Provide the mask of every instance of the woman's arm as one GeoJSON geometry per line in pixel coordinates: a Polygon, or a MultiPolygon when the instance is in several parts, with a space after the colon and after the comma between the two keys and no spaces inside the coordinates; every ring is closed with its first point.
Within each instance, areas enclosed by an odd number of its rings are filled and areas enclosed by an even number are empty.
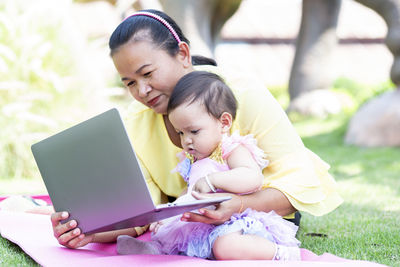
{"type": "Polygon", "coordinates": [[[243,211],[247,208],[251,208],[258,211],[268,212],[273,210],[278,214],[282,216],[290,215],[296,211],[287,198],[281,191],[273,188],[267,188],[250,194],[241,196],[225,193],[203,194],[196,192],[192,192],[193,196],[198,199],[204,199],[212,197],[227,195],[232,196],[231,200],[223,202],[214,210],[205,209],[205,208],[199,210],[200,214],[189,212],[184,213],[182,217],[183,221],[199,222],[211,224],[221,224],[230,219],[233,213],[243,211]]]}

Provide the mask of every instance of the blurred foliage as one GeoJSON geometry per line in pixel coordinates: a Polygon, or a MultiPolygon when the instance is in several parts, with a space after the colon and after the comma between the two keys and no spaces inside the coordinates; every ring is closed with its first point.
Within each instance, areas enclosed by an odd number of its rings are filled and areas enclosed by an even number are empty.
{"type": "Polygon", "coordinates": [[[91,93],[90,85],[86,84],[75,73],[82,71],[78,44],[83,45],[85,40],[79,36],[67,15],[71,5],[71,0],[59,0],[55,1],[45,0],[26,1],[22,0],[2,0],[0,4],[0,106],[1,110],[0,125],[0,163],[0,179],[9,178],[31,178],[38,175],[30,149],[30,145],[48,136],[50,132],[56,131],[65,127],[72,118],[79,116],[81,111],[75,107],[84,109],[87,104],[84,100],[91,93]],[[74,106],[76,111],[71,111],[74,106]]]}
{"type": "MultiPolygon", "coordinates": [[[[343,132],[346,130],[347,124],[353,114],[365,103],[369,100],[376,97],[385,92],[394,90],[397,87],[390,81],[383,82],[378,84],[364,84],[344,77],[340,77],[334,81],[331,89],[338,97],[342,96],[346,104],[340,114],[329,115],[328,117],[334,117],[338,116],[342,118],[347,122],[342,125],[343,132]]],[[[287,84],[282,86],[274,86],[268,88],[272,95],[274,96],[284,109],[288,108],[290,102],[290,98],[288,92],[288,88],[287,84]]],[[[292,122],[315,121],[317,128],[320,121],[320,118],[311,118],[308,116],[295,112],[290,112],[289,117],[292,122]]]]}
{"type": "Polygon", "coordinates": [[[347,96],[351,99],[352,105],[347,106],[348,112],[353,113],[357,110],[367,101],[385,92],[395,89],[396,86],[389,80],[389,81],[374,85],[368,84],[363,84],[349,79],[344,77],[340,77],[334,82],[332,90],[335,92],[343,94],[347,96]]]}
{"type": "Polygon", "coordinates": [[[279,86],[271,86],[267,88],[284,109],[286,109],[289,105],[290,101],[290,97],[288,93],[288,85],[283,85],[279,86]]]}

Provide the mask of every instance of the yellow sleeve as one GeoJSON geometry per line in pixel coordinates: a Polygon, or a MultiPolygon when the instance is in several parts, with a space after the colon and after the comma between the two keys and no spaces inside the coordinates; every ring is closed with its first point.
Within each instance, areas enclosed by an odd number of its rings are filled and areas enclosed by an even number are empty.
{"type": "Polygon", "coordinates": [[[236,93],[239,104],[238,115],[233,130],[238,129],[242,135],[252,133],[257,140],[259,147],[264,150],[270,163],[263,171],[265,179],[263,185],[264,188],[270,187],[275,188],[284,193],[295,208],[300,211],[305,211],[315,215],[323,215],[333,210],[343,202],[342,198],[337,193],[335,181],[328,172],[329,166],[316,155],[305,147],[283,109],[270,93],[267,89],[261,89],[254,88],[236,93]]]}
{"type": "Polygon", "coordinates": [[[168,202],[168,198],[167,195],[165,195],[154,181],[152,177],[147,169],[144,164],[142,160],[139,157],[139,162],[143,173],[145,177],[147,185],[149,189],[153,202],[157,205],[159,204],[168,202]]]}
{"type": "Polygon", "coordinates": [[[178,173],[171,172],[176,166],[178,162],[177,154],[181,149],[175,146],[170,140],[164,124],[162,115],[156,113],[149,108],[135,101],[129,108],[124,117],[125,126],[136,154],[138,158],[153,200],[156,205],[162,203],[168,202],[168,196],[178,197],[186,186],[186,182],[180,177],[178,173]]]}

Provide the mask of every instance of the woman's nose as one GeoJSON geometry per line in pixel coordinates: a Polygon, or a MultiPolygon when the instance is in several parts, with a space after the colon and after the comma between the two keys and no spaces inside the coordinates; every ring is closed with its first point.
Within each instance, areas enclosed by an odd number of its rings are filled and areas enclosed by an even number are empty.
{"type": "Polygon", "coordinates": [[[141,83],[143,84],[139,84],[139,86],[138,93],[140,97],[146,97],[151,90],[151,86],[150,85],[146,83],[141,83]]]}

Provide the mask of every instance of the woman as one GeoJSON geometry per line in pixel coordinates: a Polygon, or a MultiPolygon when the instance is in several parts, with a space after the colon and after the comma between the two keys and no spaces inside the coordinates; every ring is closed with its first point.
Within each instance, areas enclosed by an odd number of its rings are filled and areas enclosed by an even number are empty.
{"type": "MultiPolygon", "coordinates": [[[[192,57],[190,53],[189,42],[174,21],[165,14],[154,9],[136,13],[123,21],[112,34],[109,44],[113,61],[122,81],[136,100],[127,114],[126,124],[132,143],[139,158],[155,203],[167,202],[169,198],[177,198],[185,186],[185,182],[178,174],[170,172],[179,161],[175,156],[181,149],[179,136],[171,124],[167,116],[167,107],[169,98],[178,80],[186,74],[200,68],[194,65],[206,64],[211,65],[216,64],[212,60],[202,57],[192,57]]],[[[263,89],[241,87],[238,91],[235,84],[230,84],[238,101],[239,108],[236,120],[231,131],[239,131],[241,135],[253,134],[262,150],[268,155],[269,165],[263,172],[264,177],[263,190],[239,198],[232,194],[232,199],[221,204],[214,210],[200,209],[200,213],[184,213],[181,220],[216,224],[220,224],[230,219],[232,214],[247,208],[267,212],[274,210],[277,214],[291,218],[296,211],[305,211],[318,216],[328,213],[342,203],[341,197],[337,194],[335,182],[328,172],[329,166],[305,147],[282,109],[268,91],[263,89]]],[[[133,236],[140,235],[144,230],[139,227],[85,236],[78,227],[77,222],[73,220],[66,223],[60,221],[68,218],[68,212],[57,212],[51,216],[54,234],[60,244],[74,249],[90,242],[112,242],[119,235],[125,234],[133,236]]],[[[207,194],[194,194],[195,198],[208,198],[207,194]]],[[[207,66],[206,70],[216,72],[218,68],[207,66]]]]}

